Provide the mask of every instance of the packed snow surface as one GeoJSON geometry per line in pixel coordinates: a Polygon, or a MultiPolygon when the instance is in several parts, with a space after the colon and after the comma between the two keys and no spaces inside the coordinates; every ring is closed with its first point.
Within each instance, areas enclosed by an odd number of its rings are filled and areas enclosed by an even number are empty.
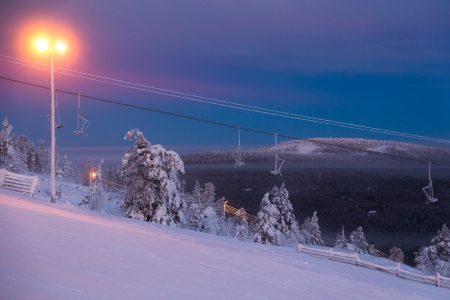
{"type": "Polygon", "coordinates": [[[53,204],[23,196],[0,189],[0,299],[211,299],[406,299],[450,299],[450,290],[396,278],[391,275],[349,265],[298,254],[291,248],[268,246],[154,224],[135,221],[104,213],[94,212],[65,203],[53,204]]]}

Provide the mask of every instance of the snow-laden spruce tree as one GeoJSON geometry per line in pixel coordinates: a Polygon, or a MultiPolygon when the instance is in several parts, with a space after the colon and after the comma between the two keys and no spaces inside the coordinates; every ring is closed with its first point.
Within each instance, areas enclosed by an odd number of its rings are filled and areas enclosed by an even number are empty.
{"type": "MultiPolygon", "coordinates": [[[[64,153],[61,168],[63,176],[64,177],[71,178],[73,175],[74,170],[73,165],[73,164],[69,159],[66,153],[65,155],[64,153]]],[[[97,170],[97,176],[100,176],[101,179],[101,168],[97,170]]],[[[101,180],[100,178],[99,180],[101,180]]]]}
{"type": "MultiPolygon", "coordinates": [[[[91,172],[89,182],[88,193],[85,197],[80,204],[80,206],[87,207],[94,210],[99,209],[103,206],[104,202],[104,191],[102,181],[102,170],[103,160],[102,158],[97,166],[91,169],[91,172]],[[93,172],[96,176],[91,176],[93,172]]],[[[65,173],[62,174],[65,176],[65,173]]]]}
{"type": "Polygon", "coordinates": [[[317,212],[315,210],[311,218],[307,217],[301,227],[301,231],[304,236],[305,234],[305,242],[306,244],[319,245],[323,245],[323,241],[321,235],[321,231],[318,222],[317,212]]]}
{"type": "Polygon", "coordinates": [[[392,261],[396,262],[404,263],[404,253],[402,249],[394,246],[389,251],[389,259],[394,260],[392,261]]]}
{"type": "Polygon", "coordinates": [[[28,148],[26,163],[28,170],[28,171],[33,172],[37,172],[37,173],[41,172],[42,168],[39,155],[35,149],[33,144],[31,144],[29,150],[28,148]]]}
{"type": "Polygon", "coordinates": [[[348,246],[348,248],[358,253],[362,253],[367,254],[368,252],[368,246],[369,246],[365,238],[365,236],[361,225],[357,229],[350,234],[350,243],[348,246]]]}
{"type": "Polygon", "coordinates": [[[249,231],[248,225],[246,212],[244,208],[240,208],[237,213],[238,215],[236,225],[235,239],[237,239],[243,241],[247,240],[248,235],[249,231]]]}
{"type": "Polygon", "coordinates": [[[15,141],[11,135],[13,128],[13,126],[9,123],[7,118],[5,118],[2,124],[2,129],[0,133],[0,167],[5,168],[11,171],[17,172],[21,172],[23,168],[22,169],[23,162],[21,158],[21,154],[15,149],[15,141]]]}
{"type": "Polygon", "coordinates": [[[95,210],[100,209],[103,205],[103,197],[102,188],[99,180],[93,180],[89,186],[87,195],[84,197],[79,205],[85,207],[95,210]]]}
{"type": "Polygon", "coordinates": [[[39,146],[39,153],[38,153],[40,164],[41,172],[44,173],[48,173],[49,171],[49,155],[45,147],[44,141],[41,140],[39,146]]]}
{"type": "Polygon", "coordinates": [[[203,207],[209,207],[207,206],[215,207],[215,198],[216,196],[215,191],[215,187],[213,183],[209,182],[208,182],[204,184],[204,189],[202,197],[203,207]]]}
{"type": "Polygon", "coordinates": [[[441,229],[437,232],[436,236],[432,238],[430,246],[421,248],[415,258],[416,266],[419,270],[429,273],[439,272],[442,276],[450,276],[450,231],[446,225],[444,224],[441,229]]]}
{"type": "Polygon", "coordinates": [[[185,221],[182,210],[186,205],[179,192],[180,188],[179,172],[184,173],[184,165],[178,154],[172,151],[168,151],[160,145],[153,145],[146,139],[141,131],[136,128],[127,132],[125,139],[130,140],[135,140],[134,144],[123,157],[120,172],[125,181],[127,188],[124,203],[122,208],[127,216],[134,218],[157,223],[178,226],[185,221]]]}
{"type": "Polygon", "coordinates": [[[270,193],[272,197],[271,202],[275,205],[279,212],[278,217],[276,224],[276,228],[283,234],[286,240],[296,240],[299,233],[299,228],[298,223],[294,214],[292,205],[289,199],[289,193],[283,183],[280,187],[274,186],[270,193]]]}
{"type": "Polygon", "coordinates": [[[280,213],[276,206],[272,204],[269,198],[269,193],[266,193],[263,198],[260,205],[260,209],[257,214],[257,220],[255,228],[256,233],[254,237],[255,242],[266,244],[280,245],[282,233],[277,229],[277,222],[280,213]]]}
{"type": "Polygon", "coordinates": [[[344,228],[343,224],[341,230],[338,234],[337,234],[335,243],[334,248],[341,249],[347,249],[348,247],[348,243],[347,239],[345,235],[344,228]]]}
{"type": "Polygon", "coordinates": [[[198,180],[196,180],[194,186],[194,188],[189,198],[192,203],[196,203],[199,205],[200,209],[202,209],[203,203],[203,190],[198,180]]]}
{"type": "Polygon", "coordinates": [[[189,208],[190,213],[189,228],[196,231],[203,231],[203,222],[202,211],[199,204],[192,202],[189,208]]]}
{"type": "Polygon", "coordinates": [[[0,162],[2,165],[6,163],[8,159],[8,157],[11,153],[13,150],[12,146],[13,147],[11,135],[13,129],[12,125],[10,125],[7,118],[6,117],[2,123],[2,129],[0,133],[0,162]]]}
{"type": "Polygon", "coordinates": [[[202,223],[203,229],[202,231],[212,234],[217,234],[220,232],[219,219],[214,208],[210,206],[209,206],[204,209],[204,210],[202,214],[202,219],[203,219],[202,223]]]}

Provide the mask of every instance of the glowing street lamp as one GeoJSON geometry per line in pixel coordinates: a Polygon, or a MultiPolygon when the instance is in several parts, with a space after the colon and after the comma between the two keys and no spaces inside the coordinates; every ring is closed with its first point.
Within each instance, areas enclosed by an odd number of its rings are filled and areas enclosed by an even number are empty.
{"type": "Polygon", "coordinates": [[[52,40],[42,37],[36,39],[34,44],[36,49],[41,52],[45,53],[49,52],[50,64],[50,133],[51,137],[50,156],[50,182],[51,202],[56,202],[56,146],[55,123],[55,99],[54,76],[54,53],[60,54],[64,54],[67,49],[67,44],[63,41],[58,40],[56,41],[52,40]]]}

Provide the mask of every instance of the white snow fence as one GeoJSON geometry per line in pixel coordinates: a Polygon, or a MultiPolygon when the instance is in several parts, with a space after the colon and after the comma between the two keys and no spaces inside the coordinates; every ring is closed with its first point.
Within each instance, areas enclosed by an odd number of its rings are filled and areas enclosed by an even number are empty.
{"type": "Polygon", "coordinates": [[[401,269],[401,264],[397,263],[395,267],[384,266],[369,262],[361,259],[357,253],[347,253],[335,251],[331,248],[329,250],[307,247],[306,245],[298,244],[297,249],[297,253],[304,253],[313,256],[326,259],[347,263],[371,269],[395,275],[397,277],[401,278],[434,285],[437,287],[443,287],[450,288],[450,278],[442,276],[438,273],[434,276],[428,276],[414,273],[401,269]]]}
{"type": "Polygon", "coordinates": [[[8,171],[4,169],[0,169],[0,187],[11,190],[19,192],[31,197],[35,192],[38,186],[38,181],[39,181],[37,176],[30,176],[22,175],[8,171]]]}

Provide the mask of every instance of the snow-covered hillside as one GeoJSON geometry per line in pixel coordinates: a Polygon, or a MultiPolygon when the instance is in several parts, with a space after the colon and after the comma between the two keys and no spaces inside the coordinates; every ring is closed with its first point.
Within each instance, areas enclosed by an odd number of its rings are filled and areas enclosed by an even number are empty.
{"type": "Polygon", "coordinates": [[[448,299],[450,290],[396,278],[390,275],[349,265],[298,254],[293,249],[242,242],[227,238],[130,220],[118,216],[92,211],[64,203],[51,204],[46,201],[29,198],[0,189],[0,299],[378,299],[448,299]]]}
{"type": "MultiPolygon", "coordinates": [[[[349,157],[354,160],[355,155],[365,157],[370,155],[372,157],[383,158],[386,153],[390,158],[398,156],[426,161],[429,160],[436,162],[448,162],[450,159],[450,148],[433,147],[416,144],[384,140],[375,140],[351,138],[313,138],[305,140],[292,140],[279,143],[277,146],[249,149],[242,151],[243,158],[247,161],[262,161],[273,160],[273,153],[277,151],[290,161],[303,160],[334,159],[338,157],[344,158],[349,157]]],[[[209,151],[184,154],[182,157],[185,163],[194,163],[223,162],[232,161],[232,151],[209,151]]]]}

